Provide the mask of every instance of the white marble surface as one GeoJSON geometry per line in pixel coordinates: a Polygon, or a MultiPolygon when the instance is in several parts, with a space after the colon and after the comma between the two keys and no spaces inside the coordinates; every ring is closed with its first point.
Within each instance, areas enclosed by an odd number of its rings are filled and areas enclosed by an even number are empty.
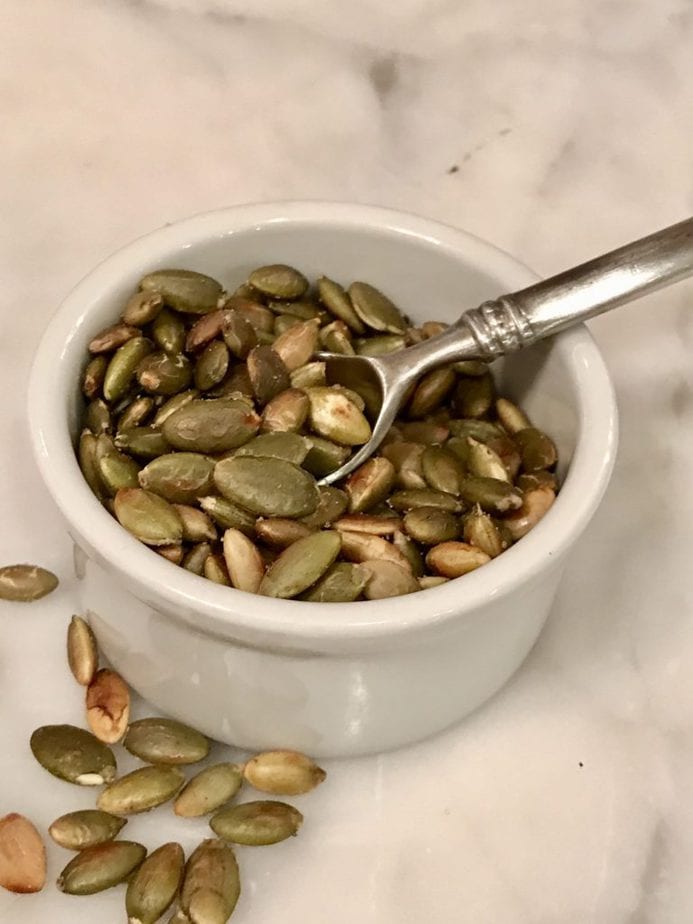
{"type": "MultiPolygon", "coordinates": [[[[119,0],[5,0],[1,9],[0,108],[1,421],[0,560],[40,560],[66,578],[58,594],[32,606],[0,604],[0,813],[23,810],[44,827],[59,812],[90,803],[89,795],[52,780],[26,755],[31,728],[47,720],[80,720],[80,696],[64,670],[61,649],[72,602],[69,546],[30,461],[24,407],[26,374],[34,347],[55,304],[93,263],[143,231],[186,214],[240,201],[290,197],[350,199],[402,207],[464,227],[503,246],[545,274],[693,213],[693,4],[688,0],[563,0],[555,2],[404,0],[398,4],[299,0],[119,0]]],[[[693,590],[691,555],[693,424],[693,287],[688,283],[593,324],[615,379],[622,415],[620,460],[603,507],[574,555],[550,624],[522,670],[495,700],[448,734],[397,754],[329,765],[329,783],[302,801],[308,820],[300,839],[242,857],[245,890],[234,921],[399,924],[688,924],[693,918],[693,590]]],[[[37,897],[0,894],[2,924],[113,924],[124,919],[118,891],[87,901],[60,896],[51,888],[37,897]]],[[[130,823],[128,832],[151,844],[179,835],[167,812],[130,823]]],[[[53,879],[66,857],[53,847],[48,875],[53,879]]],[[[190,847],[205,827],[192,825],[184,839],[190,847]]]]}

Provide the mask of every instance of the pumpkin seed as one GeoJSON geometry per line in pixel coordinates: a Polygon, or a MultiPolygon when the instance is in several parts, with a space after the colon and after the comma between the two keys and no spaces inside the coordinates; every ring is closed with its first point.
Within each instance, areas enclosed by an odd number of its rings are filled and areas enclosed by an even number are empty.
{"type": "Polygon", "coordinates": [[[140,363],[152,350],[152,343],[143,336],[136,336],[119,347],[108,364],[103,383],[103,396],[107,401],[112,402],[122,397],[128,390],[140,363]]]}
{"type": "Polygon", "coordinates": [[[184,313],[195,314],[204,314],[215,309],[223,291],[221,285],[209,276],[193,271],[178,269],[164,269],[147,274],[140,282],[140,289],[149,292],[156,292],[161,295],[166,305],[184,313]]]}
{"type": "Polygon", "coordinates": [[[491,558],[497,557],[505,548],[501,535],[492,518],[477,505],[464,519],[463,532],[463,537],[466,542],[482,550],[491,558]]]}
{"type": "Polygon", "coordinates": [[[51,593],[58,585],[58,578],[51,572],[39,566],[27,564],[17,564],[0,567],[0,599],[21,602],[30,602],[41,598],[51,593]]]}
{"type": "Polygon", "coordinates": [[[174,508],[163,498],[149,491],[139,488],[120,489],[115,496],[114,505],[115,514],[120,524],[142,542],[148,545],[157,546],[167,545],[181,541],[183,534],[182,523],[174,508]]]}
{"type": "Polygon", "coordinates": [[[304,591],[322,577],[335,560],[339,553],[342,542],[339,533],[332,531],[320,531],[298,540],[282,552],[267,571],[259,587],[259,593],[269,597],[289,598],[294,597],[304,591]]]}
{"type": "Polygon", "coordinates": [[[546,469],[550,469],[556,464],[557,458],[556,447],[547,435],[535,428],[530,427],[519,431],[514,434],[515,441],[520,451],[523,471],[529,474],[546,469]]]}
{"type": "Polygon", "coordinates": [[[422,506],[411,510],[404,516],[404,528],[409,536],[426,545],[433,545],[445,541],[457,539],[460,534],[460,526],[456,517],[448,511],[437,507],[430,507],[422,506]]]}
{"type": "Polygon", "coordinates": [[[309,320],[292,326],[277,337],[272,345],[272,349],[278,354],[286,369],[291,372],[309,362],[317,347],[319,323],[317,320],[309,320]]]}
{"type": "Polygon", "coordinates": [[[398,531],[393,534],[392,543],[406,561],[413,575],[418,579],[424,572],[424,562],[423,557],[416,543],[408,536],[404,532],[398,531]]]}
{"type": "Polygon", "coordinates": [[[480,360],[468,360],[466,361],[459,361],[453,364],[453,368],[457,373],[468,376],[483,376],[488,372],[489,366],[487,362],[480,360]]]}
{"type": "Polygon", "coordinates": [[[455,495],[460,493],[460,482],[463,476],[463,472],[458,459],[451,453],[439,446],[427,446],[421,456],[422,471],[427,484],[433,490],[455,495]]]}
{"type": "Polygon", "coordinates": [[[112,841],[89,847],[82,851],[65,866],[56,883],[61,892],[74,895],[91,895],[105,890],[123,882],[139,867],[146,855],[146,848],[139,843],[127,841],[112,841]]]}
{"type": "Polygon", "coordinates": [[[300,430],[307,419],[309,408],[308,396],[303,391],[293,388],[289,388],[277,395],[266,404],[262,414],[262,429],[268,431],[296,432],[300,430]]]}
{"type": "Polygon", "coordinates": [[[295,389],[306,389],[310,387],[318,387],[326,385],[325,362],[313,361],[293,371],[290,375],[290,380],[291,386],[295,389]]]}
{"type": "Polygon", "coordinates": [[[363,532],[382,536],[391,535],[402,528],[402,520],[397,515],[381,515],[357,513],[341,517],[334,522],[334,528],[341,531],[348,531],[363,532]]]}
{"type": "Polygon", "coordinates": [[[219,308],[210,313],[200,316],[194,323],[187,333],[184,343],[184,350],[188,353],[195,352],[205,347],[216,338],[222,335],[225,320],[232,312],[219,308]]]}
{"type": "Polygon", "coordinates": [[[313,513],[301,518],[300,522],[312,529],[318,529],[333,522],[344,513],[348,505],[348,499],[345,492],[332,486],[318,486],[319,499],[317,508],[313,513]]]}
{"type": "Polygon", "coordinates": [[[179,408],[183,407],[199,395],[198,389],[188,389],[168,399],[158,410],[153,420],[153,428],[160,428],[168,417],[175,413],[179,408]]]}
{"type": "Polygon", "coordinates": [[[62,815],[49,826],[49,834],[58,845],[66,849],[78,851],[113,840],[125,825],[128,820],[97,810],[81,810],[62,815]]]}
{"type": "Polygon", "coordinates": [[[177,815],[188,818],[199,817],[219,809],[233,798],[241,788],[243,777],[242,767],[233,763],[221,763],[206,768],[191,779],[177,797],[174,804],[174,810],[177,815]]]}
{"type": "Polygon", "coordinates": [[[148,396],[141,396],[129,404],[118,420],[117,429],[121,430],[139,426],[145,423],[154,410],[154,400],[148,396]]]}
{"type": "Polygon", "coordinates": [[[11,892],[20,894],[35,893],[43,889],[46,877],[46,852],[41,836],[31,821],[17,813],[11,813],[0,819],[0,886],[11,892]]]}
{"type": "Polygon", "coordinates": [[[486,511],[490,513],[505,513],[519,508],[522,504],[522,493],[516,488],[507,482],[499,479],[469,475],[463,478],[460,485],[460,493],[463,499],[469,504],[478,504],[486,511]]]}
{"type": "Polygon", "coordinates": [[[184,556],[184,552],[181,544],[174,544],[170,545],[158,547],[154,550],[159,556],[172,563],[177,565],[181,564],[184,556]]]}
{"type": "Polygon", "coordinates": [[[194,546],[185,554],[181,563],[183,568],[198,576],[202,576],[204,572],[205,563],[211,552],[211,545],[207,542],[200,542],[194,546]]]}
{"type": "Polygon", "coordinates": [[[402,441],[397,441],[384,446],[381,451],[383,456],[389,459],[394,465],[396,472],[396,481],[402,488],[417,489],[426,488],[427,484],[423,476],[422,457],[425,448],[424,444],[402,441]]]}
{"type": "Polygon", "coordinates": [[[171,842],[163,845],[148,856],[129,881],[126,894],[126,910],[130,924],[155,924],[172,904],[178,892],[183,876],[185,859],[183,850],[179,843],[171,842]]]}
{"type": "Polygon", "coordinates": [[[243,297],[233,296],[226,300],[224,307],[237,313],[247,321],[253,328],[257,335],[264,332],[272,333],[274,322],[274,315],[272,311],[257,301],[243,297]]]}
{"type": "Polygon", "coordinates": [[[308,291],[308,281],[300,272],[292,267],[282,264],[272,264],[255,269],[248,278],[249,285],[255,290],[266,296],[277,299],[295,299],[300,298],[308,291]]]}
{"type": "Polygon", "coordinates": [[[507,432],[513,435],[522,430],[533,427],[531,422],[525,413],[516,405],[506,398],[499,398],[495,403],[496,412],[501,423],[507,432]]]}
{"type": "Polygon", "coordinates": [[[321,302],[330,313],[343,322],[353,331],[357,334],[365,333],[365,327],[357,314],[347,293],[339,284],[322,275],[317,282],[318,296],[321,302]]]}
{"type": "Polygon", "coordinates": [[[435,369],[423,376],[417,385],[414,394],[409,403],[409,415],[413,418],[423,418],[434,410],[445,400],[455,383],[456,379],[455,372],[448,366],[435,369]]]}
{"type": "Polygon", "coordinates": [[[459,577],[472,571],[491,560],[490,556],[479,549],[464,542],[451,541],[439,544],[430,549],[426,556],[426,563],[436,573],[449,578],[459,577]]]}
{"type": "Polygon", "coordinates": [[[405,336],[397,335],[381,335],[362,339],[358,339],[354,342],[355,350],[358,355],[373,357],[385,355],[402,350],[407,346],[405,336]]]}
{"type": "Polygon", "coordinates": [[[148,811],[172,799],[181,788],[185,781],[183,773],[175,766],[148,766],[133,771],[107,785],[97,798],[97,808],[115,815],[137,814],[148,811]]]}
{"type": "Polygon", "coordinates": [[[98,460],[98,469],[101,482],[109,495],[113,496],[122,488],[136,488],[139,484],[138,478],[140,470],[139,465],[130,457],[114,449],[114,451],[105,453],[98,460]]]}
{"type": "Polygon", "coordinates": [[[203,511],[207,513],[217,525],[224,529],[233,528],[238,529],[248,535],[254,535],[255,517],[225,498],[212,496],[202,498],[200,502],[203,511]]]}
{"type": "Polygon", "coordinates": [[[371,428],[367,419],[355,404],[337,388],[324,386],[307,388],[307,393],[310,403],[309,420],[311,429],[321,436],[342,445],[351,446],[364,444],[370,438],[371,428]]]}
{"type": "Polygon", "coordinates": [[[255,437],[235,452],[235,456],[247,456],[284,459],[298,465],[302,464],[311,447],[311,440],[292,432],[271,432],[255,437]]]}
{"type": "Polygon", "coordinates": [[[255,525],[255,531],[258,538],[274,548],[283,549],[300,539],[309,535],[313,532],[309,527],[295,519],[283,518],[271,518],[265,519],[259,518],[255,525]]]}
{"type": "Polygon", "coordinates": [[[257,593],[265,572],[263,560],[255,544],[238,529],[227,529],[224,535],[223,542],[224,557],[232,586],[237,589],[252,593],[257,593]]]}
{"type": "Polygon", "coordinates": [[[422,443],[426,445],[442,445],[448,438],[450,431],[447,426],[428,421],[412,421],[400,423],[399,426],[404,441],[416,443],[422,443]]]}
{"type": "Polygon", "coordinates": [[[128,300],[121,316],[124,323],[136,327],[141,327],[151,322],[157,317],[163,306],[163,299],[159,293],[139,291],[133,294],[128,300]]]}
{"type": "Polygon", "coordinates": [[[349,286],[348,293],[355,311],[359,318],[366,326],[375,330],[395,334],[404,334],[408,326],[399,310],[384,294],[374,287],[366,283],[360,282],[354,282],[349,286]]]}
{"type": "Polygon", "coordinates": [[[156,427],[142,426],[120,431],[115,438],[116,447],[144,459],[152,459],[170,451],[171,446],[164,435],[156,427]]]}
{"type": "Polygon", "coordinates": [[[91,354],[109,353],[117,349],[134,337],[140,336],[140,331],[135,327],[119,322],[99,332],[90,342],[88,348],[91,354]]]}
{"type": "Polygon", "coordinates": [[[544,470],[539,470],[528,474],[523,474],[518,477],[517,482],[517,487],[524,492],[540,486],[547,486],[556,493],[558,484],[555,474],[544,470]]]}
{"type": "Polygon", "coordinates": [[[233,355],[239,359],[244,360],[253,348],[257,346],[258,340],[255,328],[246,317],[238,311],[227,310],[223,313],[222,324],[222,332],[225,344],[233,355]]]}
{"type": "Polygon", "coordinates": [[[65,724],[44,726],[34,731],[29,742],[33,755],[40,764],[53,775],[68,782],[84,785],[100,785],[114,779],[116,771],[116,764],[114,756],[110,749],[93,735],[82,729],[65,724]]]}
{"type": "Polygon", "coordinates": [[[185,325],[182,319],[176,312],[164,308],[158,314],[151,327],[152,338],[157,346],[167,354],[177,355],[181,353],[185,346],[187,334],[185,325]]]}
{"type": "Polygon", "coordinates": [[[493,405],[495,397],[495,388],[492,375],[488,372],[481,376],[473,377],[463,377],[459,379],[455,392],[453,402],[456,413],[462,418],[480,418],[488,414],[493,405]]]}
{"type": "Polygon", "coordinates": [[[202,734],[182,723],[172,719],[160,717],[154,717],[133,721],[122,744],[130,753],[146,762],[159,765],[182,765],[195,763],[205,758],[209,754],[210,743],[202,734]]]}
{"type": "Polygon", "coordinates": [[[366,575],[360,565],[343,562],[335,562],[316,583],[301,595],[301,599],[316,602],[350,602],[359,598],[365,585],[366,575]]]}
{"type": "Polygon", "coordinates": [[[253,437],[259,428],[260,418],[247,404],[243,399],[220,398],[211,400],[193,399],[170,415],[163,423],[162,430],[164,437],[173,448],[195,452],[210,453],[223,452],[241,446],[253,437]]]}
{"type": "Polygon", "coordinates": [[[349,498],[349,511],[354,514],[369,510],[384,500],[394,484],[396,474],[394,466],[384,455],[371,458],[350,475],[345,484],[345,489],[349,498]]]}
{"type": "Polygon", "coordinates": [[[92,680],[98,668],[98,650],[96,640],[93,631],[86,621],[79,616],[73,615],[68,628],[67,639],[67,656],[70,669],[74,677],[79,684],[88,687],[92,680]]]}
{"type": "MultiPolygon", "coordinates": [[[[195,909],[194,899],[202,893],[217,895],[221,900],[221,909],[227,918],[232,914],[241,891],[238,865],[232,848],[222,840],[209,839],[202,842],[191,855],[187,863],[180,898],[180,909],[187,915],[195,909]]],[[[222,924],[224,918],[208,919],[197,917],[198,924],[222,924]]]]}
{"type": "Polygon", "coordinates": [[[195,366],[194,375],[195,387],[202,391],[210,389],[221,382],[225,378],[229,364],[229,351],[224,341],[213,340],[204,349],[195,366]]]}
{"type": "Polygon", "coordinates": [[[320,319],[320,312],[316,305],[311,302],[304,300],[299,300],[291,301],[270,299],[267,303],[267,307],[278,316],[291,317],[296,321],[316,319],[320,319]]]}
{"type": "Polygon", "coordinates": [[[211,829],[220,837],[233,843],[251,846],[271,845],[296,835],[303,821],[302,814],[292,806],[282,802],[268,800],[249,802],[227,808],[213,816],[210,822],[211,829]]]}
{"type": "Polygon", "coordinates": [[[495,479],[510,482],[508,471],[499,456],[490,446],[471,437],[467,437],[468,448],[467,465],[470,475],[495,479]]]}
{"type": "Polygon", "coordinates": [[[87,408],[85,416],[85,421],[88,429],[96,436],[108,432],[111,428],[111,414],[109,408],[102,399],[98,398],[91,401],[87,408]]]}
{"type": "Polygon", "coordinates": [[[109,361],[104,355],[98,355],[89,361],[85,369],[82,380],[82,393],[89,399],[96,397],[102,389],[109,361]]]}
{"type": "Polygon", "coordinates": [[[400,511],[408,511],[418,507],[434,507],[454,513],[460,513],[463,505],[456,497],[448,493],[430,489],[409,489],[396,492],[389,497],[387,502],[394,509],[400,511]]]}
{"type": "Polygon", "coordinates": [[[423,590],[439,586],[448,582],[451,579],[438,575],[427,575],[418,578],[419,588],[423,590]]]}
{"type": "Polygon", "coordinates": [[[259,403],[265,404],[281,392],[290,387],[289,373],[281,358],[270,346],[260,345],[251,350],[246,360],[248,373],[255,397],[259,403]]]}
{"type": "Polygon", "coordinates": [[[346,531],[341,533],[342,541],[342,555],[346,559],[360,564],[364,562],[380,559],[393,562],[406,570],[410,567],[407,558],[391,543],[379,536],[370,534],[346,531]]]}
{"type": "Polygon", "coordinates": [[[181,504],[194,503],[197,499],[210,493],[213,489],[213,480],[214,462],[206,456],[199,453],[185,452],[178,452],[163,455],[152,461],[139,472],[139,485],[146,490],[159,495],[172,503],[181,504]]]}
{"type": "Polygon", "coordinates": [[[191,924],[224,924],[229,918],[224,900],[216,891],[208,889],[198,889],[191,897],[188,912],[186,919],[191,924]]]}
{"type": "Polygon", "coordinates": [[[308,793],[325,780],[327,773],[312,760],[302,753],[290,750],[273,750],[257,754],[246,763],[243,772],[244,779],[257,790],[274,795],[296,795],[308,793]]]}
{"type": "Polygon", "coordinates": [[[548,511],[555,501],[555,494],[548,485],[543,485],[526,492],[519,510],[503,519],[503,524],[509,531],[514,540],[520,539],[530,531],[548,511]]]}
{"type": "Polygon", "coordinates": [[[503,436],[504,434],[502,430],[498,425],[486,420],[468,419],[456,419],[452,418],[448,424],[450,432],[454,437],[458,437],[466,441],[467,437],[472,437],[477,440],[486,443],[503,436]]]}
{"type": "Polygon", "coordinates": [[[231,501],[258,515],[288,517],[296,517],[308,515],[316,510],[319,497],[316,484],[311,475],[292,463],[281,459],[235,456],[218,462],[215,467],[214,478],[218,490],[231,501]]]}
{"type": "Polygon", "coordinates": [[[364,591],[365,597],[370,600],[382,599],[411,593],[419,590],[419,585],[417,580],[409,569],[387,560],[366,560],[361,565],[367,575],[364,591]]]}
{"type": "Polygon", "coordinates": [[[100,476],[97,460],[97,437],[88,430],[84,430],[80,436],[78,447],[78,460],[80,468],[85,479],[90,488],[99,500],[103,500],[105,496],[105,489],[100,476]]]}
{"type": "Polygon", "coordinates": [[[181,521],[183,530],[183,540],[198,543],[206,540],[213,541],[217,538],[217,531],[211,518],[203,511],[195,507],[183,504],[173,504],[175,509],[181,521]]]}
{"type": "Polygon", "coordinates": [[[108,669],[102,669],[97,671],[87,689],[86,698],[87,722],[93,734],[100,740],[110,744],[117,742],[123,737],[128,726],[130,707],[130,698],[129,689],[118,673],[108,669]]]}
{"type": "Polygon", "coordinates": [[[323,349],[327,351],[344,355],[354,355],[355,351],[351,341],[351,335],[348,327],[343,321],[334,321],[321,329],[319,335],[320,343],[323,349]]]}
{"type": "Polygon", "coordinates": [[[310,439],[311,446],[302,464],[304,468],[317,478],[325,476],[338,468],[349,458],[350,452],[349,448],[311,434],[310,439]]]}
{"type": "Polygon", "coordinates": [[[191,382],[193,375],[192,367],[188,359],[182,354],[173,354],[162,352],[154,352],[145,357],[137,367],[137,379],[141,386],[151,394],[169,396],[175,395],[182,390],[187,389],[191,382]]]}
{"type": "Polygon", "coordinates": [[[218,553],[210,553],[204,561],[203,570],[204,577],[218,584],[225,586],[231,586],[231,582],[225,562],[222,556],[218,553]]]}

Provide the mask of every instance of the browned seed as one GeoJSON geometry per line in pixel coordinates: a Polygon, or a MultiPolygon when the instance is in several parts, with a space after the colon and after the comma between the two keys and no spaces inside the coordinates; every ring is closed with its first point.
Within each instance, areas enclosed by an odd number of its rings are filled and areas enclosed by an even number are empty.
{"type": "Polygon", "coordinates": [[[380,559],[390,561],[406,569],[411,569],[406,557],[390,542],[377,535],[351,531],[342,531],[342,555],[346,560],[358,563],[380,559]]]}
{"type": "Polygon", "coordinates": [[[335,529],[342,531],[363,532],[379,536],[392,535],[403,527],[401,517],[396,516],[376,515],[364,513],[347,514],[333,523],[335,529]]]}
{"type": "Polygon", "coordinates": [[[100,669],[95,675],[87,689],[86,698],[87,722],[92,732],[98,739],[107,743],[115,743],[123,737],[128,727],[130,707],[130,694],[127,686],[118,673],[108,669],[100,669]]]}
{"type": "Polygon", "coordinates": [[[296,519],[273,517],[271,518],[260,518],[256,521],[255,530],[258,538],[274,548],[283,549],[314,531],[310,528],[296,519]]]}
{"type": "Polygon", "coordinates": [[[195,352],[203,348],[210,342],[221,335],[224,322],[225,312],[222,308],[200,316],[187,333],[185,341],[185,352],[195,352]]]}
{"type": "Polygon", "coordinates": [[[46,874],[46,855],[44,843],[36,827],[25,817],[17,813],[10,813],[0,819],[0,886],[13,893],[25,894],[39,892],[44,888],[46,874]]]}
{"type": "Polygon", "coordinates": [[[262,429],[268,431],[284,431],[297,432],[302,428],[308,416],[310,404],[307,394],[303,391],[295,388],[289,388],[277,395],[266,404],[262,414],[262,429]]]}
{"type": "Polygon", "coordinates": [[[394,465],[385,456],[376,456],[368,460],[349,476],[344,486],[349,498],[349,513],[361,513],[372,508],[385,499],[394,485],[396,474],[394,465]]]}
{"type": "Polygon", "coordinates": [[[119,322],[99,332],[89,343],[89,350],[92,354],[107,353],[115,350],[133,337],[140,336],[140,332],[137,328],[121,322],[119,322]]]}
{"type": "Polygon", "coordinates": [[[232,587],[251,593],[257,593],[265,571],[263,560],[255,544],[238,529],[229,528],[225,531],[223,541],[224,557],[232,587]]]}
{"type": "Polygon", "coordinates": [[[503,518],[502,523],[508,529],[514,540],[520,539],[530,531],[548,511],[554,503],[556,495],[548,485],[542,485],[526,492],[523,499],[522,507],[515,512],[503,518]]]}
{"type": "Polygon", "coordinates": [[[472,571],[491,560],[490,556],[473,546],[463,542],[452,541],[439,544],[430,549],[426,556],[426,564],[437,574],[450,578],[459,577],[472,571]]]}
{"type": "Polygon", "coordinates": [[[69,667],[73,675],[79,684],[88,687],[93,679],[98,667],[98,650],[96,640],[91,628],[85,620],[75,615],[71,620],[68,630],[67,639],[67,654],[69,667]]]}
{"type": "Polygon", "coordinates": [[[253,348],[247,356],[247,370],[254,393],[259,403],[265,404],[281,392],[290,387],[289,373],[281,358],[270,346],[262,345],[253,348]]]}

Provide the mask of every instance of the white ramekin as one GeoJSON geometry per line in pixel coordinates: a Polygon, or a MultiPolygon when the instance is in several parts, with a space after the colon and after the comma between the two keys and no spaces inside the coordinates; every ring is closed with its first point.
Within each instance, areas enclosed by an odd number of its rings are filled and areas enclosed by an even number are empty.
{"type": "Polygon", "coordinates": [[[324,273],[346,283],[358,277],[385,289],[413,318],[449,320],[486,298],[527,285],[536,278],[528,269],[498,249],[462,231],[399,212],[358,205],[311,202],[282,202],[229,208],[179,221],[146,235],[105,260],[72,291],[50,322],[37,352],[30,379],[28,416],[35,455],[44,481],[64,517],[74,544],[81,607],[88,613],[104,654],[139,693],[163,710],[216,738],[248,749],[291,746],[318,756],[363,754],[391,748],[426,737],[460,719],[493,694],[521,664],[545,623],[569,549],[584,530],[603,494],[613,466],[617,440],[617,416],[612,385],[598,349],[583,325],[509,360],[498,369],[503,390],[523,403],[536,423],[557,438],[565,481],[556,503],[542,522],[515,546],[480,570],[425,592],[387,600],[338,604],[277,601],[218,586],[168,563],[131,537],[95,499],[80,473],[73,449],[82,405],[78,385],[90,336],[113,320],[140,277],[156,267],[179,266],[211,273],[229,288],[240,283],[251,267],[270,262],[293,262],[310,276],[324,273]]]}

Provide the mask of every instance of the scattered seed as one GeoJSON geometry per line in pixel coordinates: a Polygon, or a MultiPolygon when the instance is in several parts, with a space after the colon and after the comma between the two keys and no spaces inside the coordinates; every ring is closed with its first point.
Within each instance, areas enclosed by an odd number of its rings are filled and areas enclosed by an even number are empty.
{"type": "Polygon", "coordinates": [[[183,850],[179,843],[171,842],[163,845],[149,855],[138,868],[128,883],[126,895],[126,910],[130,924],[155,924],[173,903],[183,879],[185,858],[183,850]]]}
{"type": "Polygon", "coordinates": [[[299,752],[287,750],[275,750],[261,753],[250,759],[245,765],[243,775],[246,781],[255,789],[274,795],[297,795],[307,793],[325,780],[327,773],[310,758],[299,752]]]}
{"type": "Polygon", "coordinates": [[[26,564],[0,566],[0,599],[11,601],[26,602],[37,600],[51,593],[58,585],[58,578],[51,572],[39,566],[26,564]]]}
{"type": "Polygon", "coordinates": [[[33,755],[40,764],[53,775],[68,782],[84,785],[99,785],[110,782],[115,778],[116,768],[115,757],[109,748],[90,733],[80,728],[65,724],[44,726],[34,731],[29,742],[33,755]]]}
{"type": "Polygon", "coordinates": [[[240,790],[243,779],[242,767],[233,763],[221,763],[206,768],[191,779],[177,797],[174,803],[174,810],[177,815],[188,818],[199,817],[219,809],[233,798],[240,790]]]}
{"type": "Polygon", "coordinates": [[[38,831],[31,821],[17,813],[12,813],[0,818],[0,886],[11,892],[23,894],[39,892],[43,889],[46,877],[46,858],[45,847],[38,831]]]}
{"type": "Polygon", "coordinates": [[[57,880],[57,885],[61,892],[74,895],[89,895],[98,893],[121,883],[137,869],[146,856],[146,848],[140,844],[128,841],[111,841],[86,848],[67,864],[57,880]]]}
{"type": "Polygon", "coordinates": [[[97,810],[80,810],[63,815],[55,820],[50,826],[48,830],[51,837],[58,845],[66,849],[78,851],[113,840],[126,824],[128,820],[97,810]]]}
{"type": "Polygon", "coordinates": [[[271,845],[296,835],[303,821],[303,816],[297,809],[283,802],[265,800],[244,803],[226,808],[212,817],[210,824],[214,833],[225,840],[235,843],[251,846],[271,845]]]}
{"type": "Polygon", "coordinates": [[[148,766],[133,771],[107,785],[97,798],[97,806],[100,810],[116,815],[126,815],[146,812],[172,799],[182,787],[185,781],[183,773],[176,766],[148,766]]]}
{"type": "Polygon", "coordinates": [[[202,734],[182,723],[172,719],[153,717],[139,720],[131,724],[123,743],[124,747],[132,754],[146,762],[159,765],[182,765],[195,763],[205,758],[209,754],[210,743],[202,734]]]}
{"type": "Polygon", "coordinates": [[[87,722],[93,734],[101,741],[111,744],[120,740],[125,733],[129,722],[130,700],[129,689],[118,673],[108,669],[102,669],[97,671],[87,689],[86,698],[87,722]]]}

